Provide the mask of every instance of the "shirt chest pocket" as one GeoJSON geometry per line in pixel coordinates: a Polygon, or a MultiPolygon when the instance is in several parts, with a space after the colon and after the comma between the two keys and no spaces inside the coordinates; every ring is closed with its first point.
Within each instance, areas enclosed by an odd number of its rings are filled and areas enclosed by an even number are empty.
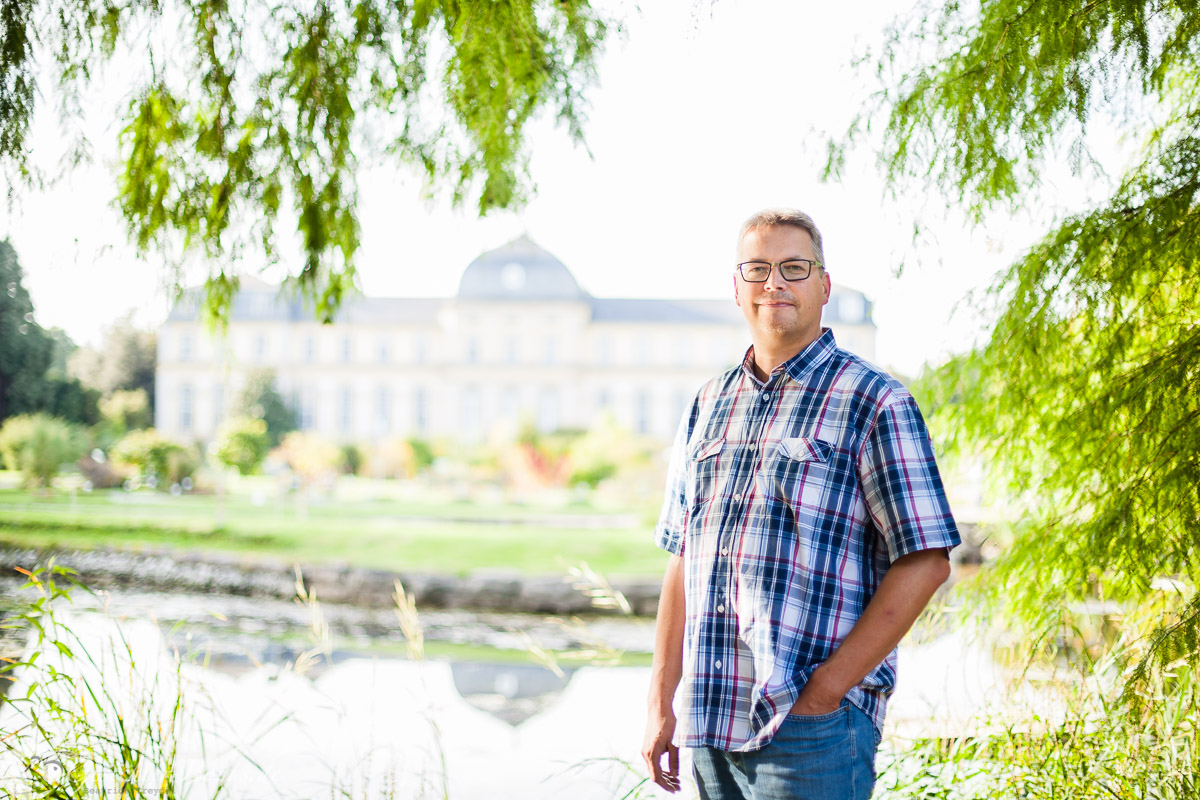
{"type": "Polygon", "coordinates": [[[834,449],[829,443],[815,438],[788,438],[780,440],[768,458],[759,474],[760,490],[765,497],[784,502],[798,512],[802,507],[810,510],[822,506],[830,488],[830,472],[834,449]]]}
{"type": "Polygon", "coordinates": [[[716,493],[718,477],[719,455],[725,446],[723,438],[698,441],[689,452],[689,467],[692,479],[688,482],[691,495],[688,499],[688,507],[693,509],[711,500],[716,493]]]}

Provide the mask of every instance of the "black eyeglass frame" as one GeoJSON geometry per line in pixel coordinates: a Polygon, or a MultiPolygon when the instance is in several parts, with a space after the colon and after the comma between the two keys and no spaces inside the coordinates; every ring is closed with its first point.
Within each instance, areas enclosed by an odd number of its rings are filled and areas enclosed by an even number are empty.
{"type": "Polygon", "coordinates": [[[819,262],[814,260],[799,258],[791,258],[778,262],[754,261],[741,262],[736,265],[737,272],[745,282],[764,283],[769,279],[772,272],[776,267],[780,268],[784,280],[790,282],[799,282],[807,279],[811,276],[813,268],[817,266],[824,266],[819,262]],[[783,271],[782,264],[792,264],[795,263],[803,263],[808,265],[808,269],[803,277],[789,278],[783,271]],[[769,266],[765,276],[760,281],[746,277],[743,267],[748,264],[769,266]]]}

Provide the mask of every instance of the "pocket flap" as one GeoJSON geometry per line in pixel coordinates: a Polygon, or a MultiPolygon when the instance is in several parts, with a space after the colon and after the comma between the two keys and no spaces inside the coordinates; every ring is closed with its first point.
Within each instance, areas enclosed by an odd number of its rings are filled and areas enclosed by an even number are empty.
{"type": "Polygon", "coordinates": [[[827,462],[832,454],[833,447],[826,442],[813,438],[788,438],[780,440],[779,445],[780,452],[789,458],[798,461],[808,461],[827,462]]]}
{"type": "Polygon", "coordinates": [[[713,439],[711,440],[703,440],[698,443],[693,450],[691,458],[696,461],[703,460],[715,455],[721,451],[724,443],[724,439],[713,439]]]}

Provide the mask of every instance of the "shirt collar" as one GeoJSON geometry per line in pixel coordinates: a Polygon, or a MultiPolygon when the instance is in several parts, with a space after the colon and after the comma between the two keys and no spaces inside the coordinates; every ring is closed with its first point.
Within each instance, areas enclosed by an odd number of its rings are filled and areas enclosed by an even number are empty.
{"type": "Polygon", "coordinates": [[[789,377],[798,382],[807,372],[830,357],[838,349],[831,328],[823,328],[820,336],[797,354],[775,368],[764,383],[754,375],[754,350],[753,345],[748,349],[742,363],[742,370],[756,385],[769,385],[776,381],[779,375],[786,371],[789,377]]]}

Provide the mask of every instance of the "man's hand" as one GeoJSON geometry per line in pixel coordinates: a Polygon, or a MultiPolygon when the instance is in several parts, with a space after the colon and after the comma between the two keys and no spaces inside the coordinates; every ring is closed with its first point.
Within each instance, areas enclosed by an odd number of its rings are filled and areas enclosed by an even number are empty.
{"type": "Polygon", "coordinates": [[[673,742],[676,725],[672,702],[682,671],[683,634],[686,614],[683,558],[674,554],[669,561],[664,578],[657,619],[656,639],[648,702],[648,720],[642,753],[651,777],[656,784],[672,793],[680,789],[678,748],[673,742]],[[668,761],[666,769],[662,769],[661,760],[665,752],[668,761]]]}
{"type": "Polygon", "coordinates": [[[800,715],[814,716],[830,713],[838,709],[847,691],[831,685],[822,679],[822,668],[818,667],[811,675],[789,713],[800,715]]]}
{"type": "Polygon", "coordinates": [[[791,713],[806,715],[818,715],[836,710],[844,696],[887,656],[913,624],[936,590],[948,577],[950,569],[946,551],[942,548],[915,552],[897,559],[890,567],[863,613],[843,641],[826,662],[814,670],[792,708],[791,713]]]}
{"type": "Polygon", "coordinates": [[[680,789],[678,747],[672,742],[676,725],[676,718],[672,710],[668,708],[663,712],[649,715],[642,753],[652,780],[661,787],[672,793],[676,792],[680,789]],[[664,752],[667,756],[667,768],[663,769],[661,762],[664,752]]]}

